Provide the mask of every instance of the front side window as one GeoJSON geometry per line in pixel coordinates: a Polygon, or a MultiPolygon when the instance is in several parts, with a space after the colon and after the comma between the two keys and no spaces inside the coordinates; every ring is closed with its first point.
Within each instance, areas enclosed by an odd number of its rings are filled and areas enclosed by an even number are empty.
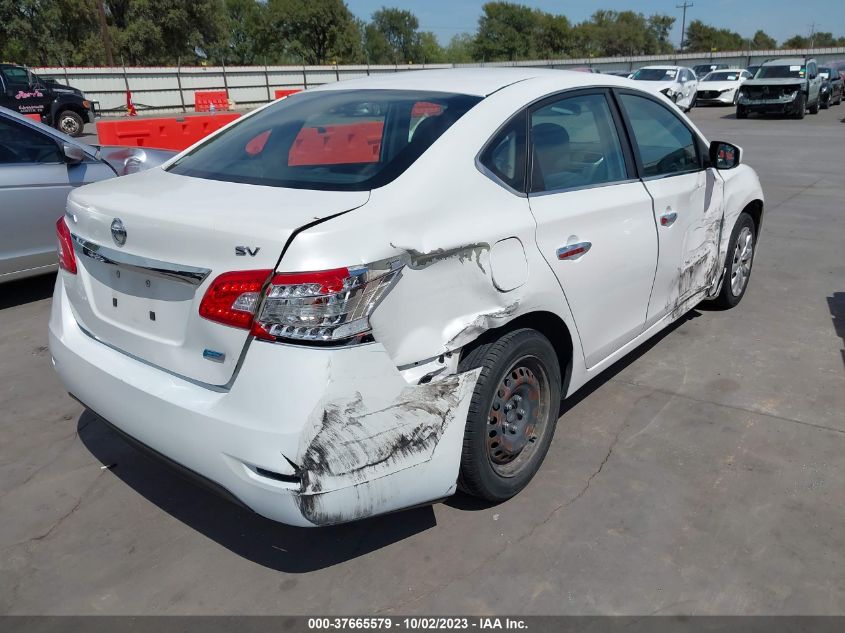
{"type": "Polygon", "coordinates": [[[35,130],[2,117],[0,117],[0,164],[38,164],[63,162],[63,156],[56,142],[35,130]]]}
{"type": "Polygon", "coordinates": [[[531,114],[531,138],[532,158],[531,191],[535,192],[584,187],[627,179],[624,156],[608,102],[603,93],[564,98],[534,110],[531,114]]]}
{"type": "Polygon", "coordinates": [[[496,136],[489,144],[480,157],[480,162],[497,178],[510,187],[519,191],[524,191],[525,177],[526,147],[526,114],[523,112],[510,121],[496,136]]]}
{"type": "Polygon", "coordinates": [[[391,90],[339,90],[307,92],[290,97],[248,118],[198,147],[172,165],[168,171],[181,175],[232,182],[307,189],[362,191],[385,185],[400,175],[454,123],[482,98],[458,94],[391,90]]]}
{"type": "Polygon", "coordinates": [[[682,123],[680,119],[662,105],[646,97],[623,93],[620,99],[629,120],[637,151],[646,177],[672,175],[701,169],[697,153],[695,137],[688,127],[682,123]]]}

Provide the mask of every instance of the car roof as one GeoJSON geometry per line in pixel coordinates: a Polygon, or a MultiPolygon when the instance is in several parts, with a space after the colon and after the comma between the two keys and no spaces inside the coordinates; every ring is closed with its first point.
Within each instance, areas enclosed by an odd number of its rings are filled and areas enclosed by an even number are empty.
{"type": "Polygon", "coordinates": [[[620,78],[608,75],[567,70],[532,68],[509,68],[471,68],[401,71],[396,73],[373,75],[365,78],[348,80],[321,85],[308,91],[375,89],[416,90],[471,95],[484,97],[515,83],[533,80],[544,80],[553,79],[562,89],[603,85],[620,85],[620,78]]]}

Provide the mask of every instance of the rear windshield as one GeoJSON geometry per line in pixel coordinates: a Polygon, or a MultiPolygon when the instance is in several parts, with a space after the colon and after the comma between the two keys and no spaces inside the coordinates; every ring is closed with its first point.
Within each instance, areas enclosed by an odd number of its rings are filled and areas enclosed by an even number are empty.
{"type": "Polygon", "coordinates": [[[782,65],[762,66],[756,74],[756,78],[804,78],[806,75],[806,66],[797,64],[795,65],[782,65]]]}
{"type": "Polygon", "coordinates": [[[307,91],[285,99],[246,119],[200,146],[173,164],[168,170],[176,174],[223,181],[306,189],[361,191],[383,186],[398,177],[456,121],[479,101],[480,97],[446,93],[388,90],[307,91]]]}
{"type": "Polygon", "coordinates": [[[705,76],[702,81],[706,82],[717,81],[737,81],[740,77],[740,71],[714,71],[705,76]]]}
{"type": "Polygon", "coordinates": [[[670,81],[675,79],[677,73],[677,69],[661,69],[640,69],[633,74],[632,79],[636,80],[657,81],[670,81]]]}

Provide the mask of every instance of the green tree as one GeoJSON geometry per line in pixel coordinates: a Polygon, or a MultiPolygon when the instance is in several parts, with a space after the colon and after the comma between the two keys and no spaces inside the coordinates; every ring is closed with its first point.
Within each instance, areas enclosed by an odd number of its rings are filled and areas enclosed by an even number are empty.
{"type": "Polygon", "coordinates": [[[800,48],[808,48],[810,44],[809,38],[800,35],[796,35],[784,41],[781,47],[787,49],[800,48]]]}
{"type": "Polygon", "coordinates": [[[272,47],[277,57],[291,56],[301,59],[303,63],[317,65],[338,62],[352,62],[359,61],[361,57],[360,35],[357,23],[343,0],[269,0],[267,9],[269,14],[268,19],[272,42],[272,47]]]}
{"type": "Polygon", "coordinates": [[[392,63],[399,64],[420,60],[420,36],[418,32],[419,22],[415,15],[409,11],[391,8],[382,8],[372,15],[371,25],[376,32],[381,35],[388,48],[392,63]]]}
{"type": "Polygon", "coordinates": [[[647,23],[649,42],[651,50],[647,51],[648,54],[655,54],[670,53],[675,49],[670,40],[670,32],[676,20],[675,17],[663,14],[654,14],[648,18],[647,23]]]}
{"type": "Polygon", "coordinates": [[[536,33],[534,38],[536,55],[541,58],[550,59],[560,59],[570,56],[573,48],[573,36],[571,24],[566,16],[547,13],[537,12],[535,16],[536,24],[536,33]]]}
{"type": "Polygon", "coordinates": [[[474,61],[474,36],[465,32],[454,36],[444,50],[444,55],[445,61],[452,63],[469,63],[474,61]]]}
{"type": "Polygon", "coordinates": [[[719,51],[732,50],[743,50],[743,40],[742,36],[727,29],[719,29],[705,24],[699,20],[693,20],[688,26],[684,48],[691,52],[708,52],[714,49],[719,51]]]}
{"type": "Polygon", "coordinates": [[[253,0],[226,0],[225,34],[213,56],[221,58],[228,64],[246,65],[263,64],[266,57],[267,23],[267,13],[265,4],[261,4],[253,0]]]}
{"type": "Polygon", "coordinates": [[[762,30],[758,30],[751,40],[751,47],[756,50],[769,50],[777,47],[777,41],[762,30]]]}
{"type": "Polygon", "coordinates": [[[418,63],[432,64],[433,63],[442,63],[447,61],[445,51],[433,33],[429,31],[423,31],[418,34],[418,56],[414,61],[418,63]]]}
{"type": "Polygon", "coordinates": [[[475,40],[475,58],[486,61],[527,59],[534,53],[533,36],[537,22],[537,13],[528,7],[514,3],[497,1],[484,4],[482,8],[483,13],[479,20],[479,26],[475,40]]]}

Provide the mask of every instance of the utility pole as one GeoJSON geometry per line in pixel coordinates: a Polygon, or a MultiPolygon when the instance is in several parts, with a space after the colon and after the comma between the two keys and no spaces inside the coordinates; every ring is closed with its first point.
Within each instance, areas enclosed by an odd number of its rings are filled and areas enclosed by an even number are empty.
{"type": "Polygon", "coordinates": [[[100,29],[105,51],[107,63],[109,67],[113,67],[114,63],[111,38],[108,28],[103,0],[94,0],[97,9],[100,29]]]}
{"type": "Polygon", "coordinates": [[[682,5],[676,5],[676,8],[683,10],[682,19],[682,29],[680,45],[680,52],[683,52],[685,36],[685,30],[686,14],[687,8],[690,8],[694,6],[693,3],[689,3],[685,0],[682,5]]]}
{"type": "Polygon", "coordinates": [[[814,48],[815,30],[815,22],[814,22],[809,25],[810,27],[810,49],[814,48]]]}

